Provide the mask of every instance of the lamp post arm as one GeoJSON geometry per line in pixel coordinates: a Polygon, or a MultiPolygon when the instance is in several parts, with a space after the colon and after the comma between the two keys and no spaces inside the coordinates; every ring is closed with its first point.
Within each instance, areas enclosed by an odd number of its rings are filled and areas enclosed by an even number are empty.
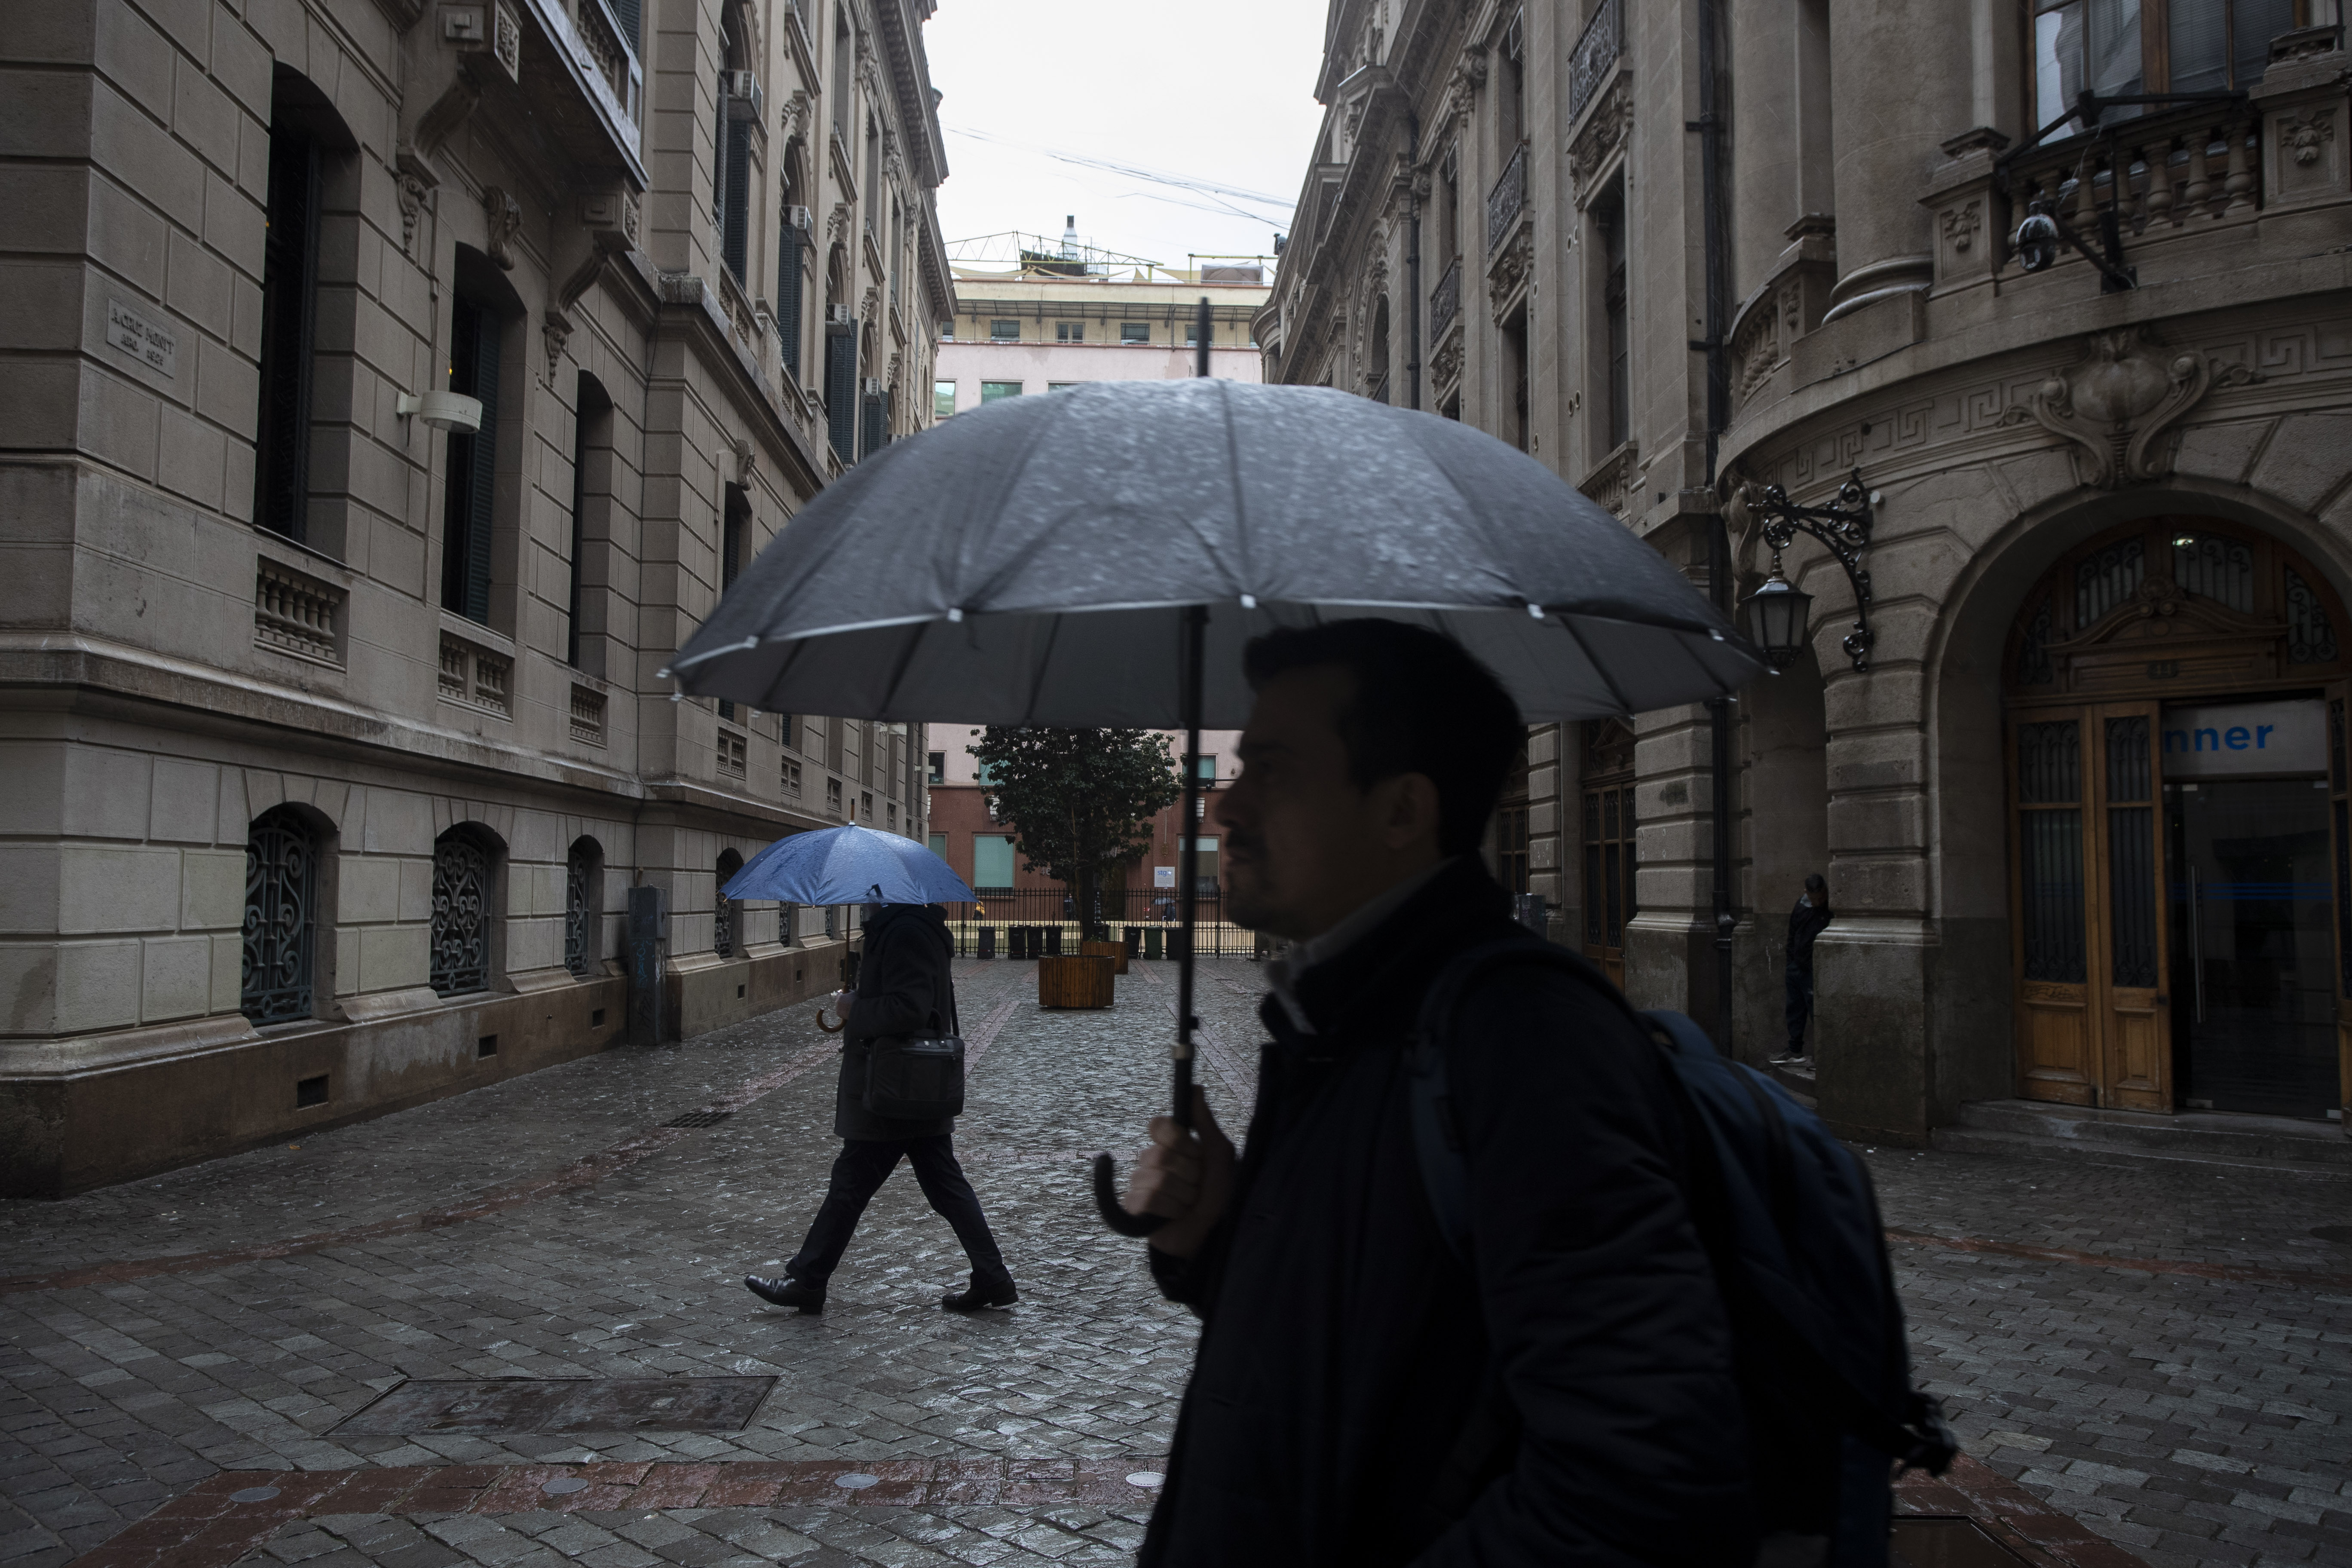
{"type": "Polygon", "coordinates": [[[1870,574],[1862,558],[1871,542],[1874,525],[1873,497],[1862,485],[1857,468],[1840,488],[1837,500],[1811,508],[1792,503],[1780,485],[1759,486],[1748,504],[1759,521],[1761,538],[1776,552],[1786,549],[1800,531],[1822,542],[1843,567],[1854,594],[1857,615],[1855,627],[1842,642],[1855,672],[1867,672],[1874,637],[1868,620],[1873,599],[1870,574]]]}

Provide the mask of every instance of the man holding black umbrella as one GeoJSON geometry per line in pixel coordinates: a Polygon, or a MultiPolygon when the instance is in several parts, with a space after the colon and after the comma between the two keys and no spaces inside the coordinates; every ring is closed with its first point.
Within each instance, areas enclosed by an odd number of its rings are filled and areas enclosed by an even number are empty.
{"type": "Polygon", "coordinates": [[[954,949],[942,910],[929,904],[880,904],[864,923],[865,949],[855,992],[836,992],[832,1001],[845,1030],[834,1130],[845,1142],[832,1169],[828,1192],[802,1247],[780,1277],[746,1276],[746,1289],[772,1304],[821,1314],[828,1283],[867,1204],[902,1158],[910,1163],[926,1199],[952,1226],[972,1266],[969,1286],[941,1300],[948,1310],[969,1311],[1010,1305],[1017,1299],[1014,1285],[978,1202],[951,1150],[952,1120],[910,1121],[880,1116],[866,1107],[867,1068],[877,1041],[895,1037],[938,1036],[956,1024],[950,963],[954,949]]]}
{"type": "Polygon", "coordinates": [[[1162,1291],[1202,1317],[1198,1354],[1140,1563],[1146,1566],[1750,1563],[1758,1544],[1728,1321],[1685,1194],[1694,1158],[1664,1062],[1600,983],[1531,965],[1502,969],[1443,1019],[1454,1123],[1467,1152],[1474,1216],[1472,1258],[1455,1258],[1423,1191],[1405,1065],[1423,996],[1454,955],[1511,932],[1508,903],[1475,851],[1524,731],[1511,697],[1455,642],[1396,622],[1359,620],[1277,632],[1251,643],[1245,663],[1257,702],[1239,748],[1244,770],[1220,804],[1233,917],[1296,944],[1271,966],[1257,1104],[1242,1158],[1197,1098],[1190,1130],[1161,1117],[1128,1190],[1127,1209],[1165,1217],[1148,1255],[1162,1291]]]}

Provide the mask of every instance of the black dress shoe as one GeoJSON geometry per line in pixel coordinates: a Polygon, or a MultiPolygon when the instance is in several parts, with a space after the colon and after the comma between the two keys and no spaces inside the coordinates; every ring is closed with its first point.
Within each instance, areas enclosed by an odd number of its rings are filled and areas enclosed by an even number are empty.
{"type": "Polygon", "coordinates": [[[945,1310],[965,1312],[1008,1306],[1017,1301],[1017,1292],[1010,1275],[985,1279],[975,1273],[968,1289],[943,1297],[941,1304],[945,1310]]]}
{"type": "Polygon", "coordinates": [[[771,1277],[747,1275],[744,1279],[745,1287],[761,1299],[777,1306],[796,1308],[804,1313],[812,1315],[822,1314],[826,1292],[822,1286],[810,1286],[788,1275],[771,1277]]]}

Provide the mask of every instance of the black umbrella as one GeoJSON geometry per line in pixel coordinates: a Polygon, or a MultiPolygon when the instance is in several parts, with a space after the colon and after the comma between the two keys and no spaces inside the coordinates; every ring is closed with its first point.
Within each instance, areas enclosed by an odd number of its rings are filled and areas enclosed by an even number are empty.
{"type": "MultiPolygon", "coordinates": [[[[1764,670],[1762,659],[1662,556],[1541,464],[1469,426],[1326,389],[1255,385],[1203,378],[1097,384],[991,405],[884,448],[818,496],[753,563],[667,668],[684,690],[767,709],[891,721],[1185,728],[1183,821],[1194,819],[1200,729],[1242,725],[1252,700],[1240,673],[1242,643],[1271,627],[1371,614],[1428,626],[1455,638],[1496,673],[1531,722],[1619,715],[1724,695],[1764,670]]],[[[1175,1114],[1190,1121],[1195,851],[1189,837],[1179,850],[1183,946],[1179,978],[1175,1114]]],[[[1117,1207],[1107,1157],[1097,1163],[1097,1199],[1120,1229],[1149,1229],[1117,1207]]]]}

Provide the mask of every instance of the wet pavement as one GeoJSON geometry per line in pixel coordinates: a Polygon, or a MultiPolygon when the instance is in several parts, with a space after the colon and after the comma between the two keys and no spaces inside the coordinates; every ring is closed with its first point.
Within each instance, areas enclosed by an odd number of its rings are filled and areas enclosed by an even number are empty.
{"type": "MultiPolygon", "coordinates": [[[[936,1304],[964,1275],[961,1250],[902,1169],[870,1207],[819,1319],[767,1310],[737,1283],[794,1250],[832,1161],[833,1048],[801,1008],[661,1050],[618,1050],[383,1119],[60,1203],[0,1203],[0,1563],[11,1568],[122,1564],[652,1568],[654,1564],[1128,1562],[1139,1537],[1193,1342],[1190,1319],[1152,1291],[1139,1253],[1091,1218],[1086,1159],[1099,1147],[1127,1151],[1164,1101],[1173,966],[1136,963],[1110,1013],[1041,1013],[1029,963],[961,961],[957,983],[974,1056],[958,1147],[1023,1290],[1017,1308],[960,1319],[936,1304]],[[672,1378],[772,1378],[740,1429],[512,1433],[345,1427],[384,1392],[417,1380],[672,1378]]],[[[2311,1234],[2352,1221],[2352,1179],[2238,1167],[1874,1151],[1922,1382],[1945,1396],[1972,1454],[2000,1477],[2153,1564],[2352,1562],[2352,1247],[2311,1234]]],[[[1255,1063],[1256,966],[1232,959],[1202,965],[1202,1081],[1229,1128],[1244,1124],[1255,1063]]]]}

